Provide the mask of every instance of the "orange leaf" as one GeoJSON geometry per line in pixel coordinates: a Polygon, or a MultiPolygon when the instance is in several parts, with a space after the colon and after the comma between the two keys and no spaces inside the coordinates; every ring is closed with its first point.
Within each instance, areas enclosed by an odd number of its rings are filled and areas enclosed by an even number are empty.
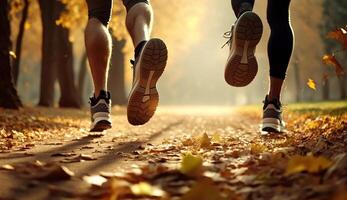
{"type": "Polygon", "coordinates": [[[312,79],[308,79],[307,85],[309,85],[307,86],[313,90],[316,90],[316,84],[314,80],[312,79]]]}
{"type": "Polygon", "coordinates": [[[347,27],[345,28],[338,28],[333,31],[329,32],[327,36],[329,38],[336,40],[341,43],[341,45],[345,48],[343,49],[347,49],[347,27]]]}
{"type": "Polygon", "coordinates": [[[323,56],[322,60],[324,64],[333,66],[335,69],[335,73],[336,71],[337,76],[340,76],[344,74],[344,70],[342,66],[338,61],[334,55],[331,55],[327,54],[323,56]]]}

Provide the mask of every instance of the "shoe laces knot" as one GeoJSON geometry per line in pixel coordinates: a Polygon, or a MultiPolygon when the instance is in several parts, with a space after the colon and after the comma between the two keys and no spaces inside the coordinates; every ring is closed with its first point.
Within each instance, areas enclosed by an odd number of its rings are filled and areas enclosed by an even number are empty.
{"type": "Polygon", "coordinates": [[[223,48],[227,45],[231,46],[233,35],[234,24],[231,28],[231,30],[226,32],[223,34],[223,38],[228,39],[226,42],[221,48],[223,48]]]}

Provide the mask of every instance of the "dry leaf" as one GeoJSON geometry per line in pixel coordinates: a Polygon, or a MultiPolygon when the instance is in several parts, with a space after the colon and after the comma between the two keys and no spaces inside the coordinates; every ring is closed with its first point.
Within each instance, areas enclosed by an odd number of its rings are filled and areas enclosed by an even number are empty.
{"type": "Polygon", "coordinates": [[[69,180],[73,175],[74,177],[74,172],[70,171],[67,167],[54,164],[48,164],[41,167],[41,169],[33,174],[29,175],[28,177],[33,179],[37,179],[49,181],[54,181],[69,180]]]}
{"type": "Polygon", "coordinates": [[[165,195],[165,192],[159,188],[151,185],[148,183],[144,182],[140,182],[140,183],[130,186],[132,193],[138,196],[150,196],[161,197],[165,195]]]}
{"type": "Polygon", "coordinates": [[[213,134],[211,141],[214,143],[221,143],[222,141],[221,135],[218,133],[214,133],[216,134],[213,134]]]}
{"type": "Polygon", "coordinates": [[[92,175],[94,176],[84,176],[82,179],[86,182],[92,185],[100,186],[104,183],[107,182],[107,179],[102,176],[96,175],[92,175]]]}
{"type": "Polygon", "coordinates": [[[347,49],[347,26],[345,30],[345,28],[338,28],[333,31],[329,32],[327,36],[328,36],[328,38],[334,39],[341,43],[344,49],[347,49]]]}
{"type": "Polygon", "coordinates": [[[200,147],[201,148],[209,148],[211,145],[211,139],[209,137],[205,132],[201,137],[199,141],[200,147]]]}
{"type": "Polygon", "coordinates": [[[0,168],[0,170],[14,170],[15,169],[12,165],[6,164],[4,166],[3,164],[0,168]]]}
{"type": "Polygon", "coordinates": [[[182,196],[181,200],[225,200],[228,199],[223,197],[222,198],[221,193],[218,188],[214,185],[212,181],[207,179],[202,179],[204,180],[199,180],[187,193],[182,196]]]}
{"type": "Polygon", "coordinates": [[[198,175],[198,174],[202,173],[202,169],[203,159],[199,156],[195,156],[190,153],[185,153],[187,154],[184,154],[182,159],[180,171],[181,171],[181,173],[192,176],[198,175]]]}
{"type": "Polygon", "coordinates": [[[268,148],[264,145],[260,143],[252,143],[251,146],[251,154],[259,154],[264,152],[268,150],[268,148]]]}
{"type": "Polygon", "coordinates": [[[344,70],[342,66],[338,61],[334,55],[331,55],[327,54],[323,56],[322,60],[324,64],[329,65],[333,67],[334,67],[335,71],[337,76],[340,76],[344,74],[344,70]]]}
{"type": "Polygon", "coordinates": [[[329,160],[326,158],[321,156],[317,157],[315,157],[312,155],[304,156],[296,155],[292,157],[291,157],[288,163],[286,171],[286,175],[290,175],[306,171],[310,173],[317,173],[323,170],[325,170],[329,168],[333,163],[329,160]]]}
{"type": "Polygon", "coordinates": [[[127,182],[123,180],[116,178],[112,178],[110,179],[102,185],[102,188],[107,191],[109,191],[109,196],[108,196],[103,199],[112,200],[117,200],[120,195],[127,194],[131,192],[130,189],[130,184],[127,182]]]}
{"type": "Polygon", "coordinates": [[[309,85],[307,86],[313,90],[316,90],[316,84],[314,80],[312,79],[308,79],[307,85],[309,85]]]}

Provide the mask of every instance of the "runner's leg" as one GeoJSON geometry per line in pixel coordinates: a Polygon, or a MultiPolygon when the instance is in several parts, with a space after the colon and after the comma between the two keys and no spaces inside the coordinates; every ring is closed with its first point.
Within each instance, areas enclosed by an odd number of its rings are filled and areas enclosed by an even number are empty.
{"type": "Polygon", "coordinates": [[[90,99],[91,123],[90,131],[102,131],[111,128],[111,124],[110,113],[111,107],[110,94],[107,90],[107,79],[108,69],[112,45],[110,35],[108,31],[108,23],[111,16],[112,0],[87,0],[89,18],[87,26],[85,30],[85,40],[86,50],[91,70],[94,86],[94,95],[90,99]]]}
{"type": "Polygon", "coordinates": [[[135,49],[134,61],[132,62],[134,71],[132,91],[130,91],[127,110],[128,121],[133,125],[142,125],[149,121],[154,114],[159,102],[159,95],[156,86],[157,82],[162,74],[166,65],[167,59],[167,49],[165,43],[159,39],[150,39],[152,24],[153,12],[151,6],[147,0],[122,0],[127,10],[126,25],[133,42],[135,49]]]}
{"type": "Polygon", "coordinates": [[[281,90],[286,74],[287,68],[289,63],[293,48],[293,33],[290,22],[289,8],[290,4],[290,0],[268,0],[267,16],[268,22],[270,26],[271,32],[270,38],[268,44],[268,54],[270,66],[270,79],[269,100],[276,99],[280,99],[281,90]]]}

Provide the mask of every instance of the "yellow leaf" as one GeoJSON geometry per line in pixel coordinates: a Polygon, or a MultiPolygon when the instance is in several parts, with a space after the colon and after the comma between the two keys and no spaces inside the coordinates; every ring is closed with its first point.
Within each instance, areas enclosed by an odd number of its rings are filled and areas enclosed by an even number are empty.
{"type": "Polygon", "coordinates": [[[200,148],[207,148],[211,146],[211,139],[209,137],[205,132],[201,137],[199,142],[200,146],[200,148]]]}
{"type": "Polygon", "coordinates": [[[27,30],[31,28],[31,24],[29,22],[25,22],[24,28],[26,29],[24,30],[27,30]]]}
{"type": "Polygon", "coordinates": [[[264,152],[268,150],[268,149],[265,145],[261,144],[253,143],[251,145],[251,154],[259,154],[264,152]]]}
{"type": "Polygon", "coordinates": [[[204,180],[199,180],[187,193],[182,196],[181,200],[226,200],[227,198],[222,197],[218,188],[215,185],[214,186],[212,181],[207,179],[202,179],[204,180]]]}
{"type": "Polygon", "coordinates": [[[321,156],[317,157],[315,157],[312,155],[305,156],[295,155],[289,160],[286,171],[286,175],[290,175],[306,171],[310,173],[317,173],[323,170],[325,170],[329,168],[332,164],[332,162],[326,158],[321,156]]]}
{"type": "Polygon", "coordinates": [[[144,182],[140,182],[140,183],[133,185],[130,188],[133,194],[140,196],[144,195],[145,196],[153,196],[160,197],[165,195],[165,192],[159,188],[153,186],[148,183],[144,182]]]}
{"type": "Polygon", "coordinates": [[[313,90],[316,90],[316,84],[314,80],[312,79],[308,79],[307,85],[309,85],[307,86],[313,90]]]}
{"type": "Polygon", "coordinates": [[[184,174],[192,176],[198,175],[198,174],[202,173],[202,169],[203,159],[199,156],[195,156],[190,153],[185,153],[187,154],[184,154],[182,159],[180,171],[184,174]]]}
{"type": "Polygon", "coordinates": [[[17,58],[15,52],[11,51],[9,51],[9,55],[13,58],[16,59],[17,58]]]}
{"type": "Polygon", "coordinates": [[[221,143],[222,141],[221,135],[219,133],[215,133],[212,137],[211,141],[215,143],[221,143]]]}

